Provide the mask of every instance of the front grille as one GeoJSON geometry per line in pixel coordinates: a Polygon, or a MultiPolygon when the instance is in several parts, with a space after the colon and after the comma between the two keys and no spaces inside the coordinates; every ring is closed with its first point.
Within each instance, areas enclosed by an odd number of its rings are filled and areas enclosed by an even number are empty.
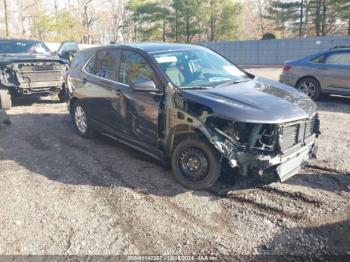
{"type": "Polygon", "coordinates": [[[303,122],[294,124],[289,124],[280,127],[280,132],[279,143],[281,151],[284,152],[295,145],[302,142],[313,134],[315,133],[315,128],[316,116],[315,116],[311,118],[313,119],[303,122]]]}

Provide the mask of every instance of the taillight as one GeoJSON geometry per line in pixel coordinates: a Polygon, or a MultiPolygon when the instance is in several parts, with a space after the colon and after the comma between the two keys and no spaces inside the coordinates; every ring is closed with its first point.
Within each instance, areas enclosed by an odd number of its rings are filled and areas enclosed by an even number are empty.
{"type": "Polygon", "coordinates": [[[283,73],[284,73],[288,72],[291,68],[291,66],[289,65],[284,65],[283,67],[283,71],[282,69],[283,73]]]}

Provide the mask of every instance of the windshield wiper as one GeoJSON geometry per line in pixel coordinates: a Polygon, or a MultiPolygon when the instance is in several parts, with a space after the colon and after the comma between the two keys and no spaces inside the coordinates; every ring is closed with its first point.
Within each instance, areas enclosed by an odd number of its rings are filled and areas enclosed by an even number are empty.
{"type": "Polygon", "coordinates": [[[240,83],[250,81],[248,80],[243,80],[239,81],[235,80],[231,80],[227,81],[221,84],[214,87],[215,88],[219,88],[233,84],[238,84],[240,83]]]}
{"type": "Polygon", "coordinates": [[[208,88],[201,86],[188,86],[186,87],[180,87],[181,90],[203,90],[208,88]]]}

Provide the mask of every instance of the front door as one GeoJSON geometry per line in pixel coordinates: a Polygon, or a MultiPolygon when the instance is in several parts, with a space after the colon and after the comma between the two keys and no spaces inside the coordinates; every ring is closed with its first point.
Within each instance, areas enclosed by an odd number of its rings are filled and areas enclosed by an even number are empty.
{"type": "Polygon", "coordinates": [[[151,80],[155,82],[157,87],[160,88],[160,82],[151,66],[141,54],[133,51],[124,50],[121,55],[118,79],[121,96],[120,101],[122,102],[119,107],[115,112],[118,116],[118,118],[123,118],[122,124],[124,132],[129,136],[141,142],[147,143],[157,148],[158,137],[159,109],[162,97],[162,92],[138,91],[131,88],[131,83],[142,80],[151,80]]]}

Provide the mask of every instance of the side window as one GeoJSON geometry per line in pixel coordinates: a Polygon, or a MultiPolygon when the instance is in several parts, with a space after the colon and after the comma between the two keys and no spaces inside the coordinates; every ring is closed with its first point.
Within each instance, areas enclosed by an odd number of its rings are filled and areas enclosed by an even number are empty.
{"type": "Polygon", "coordinates": [[[69,42],[68,44],[68,42],[64,44],[62,48],[62,52],[64,52],[73,51],[73,52],[78,50],[77,45],[75,43],[71,42],[71,43],[69,42]]]}
{"type": "Polygon", "coordinates": [[[340,53],[334,53],[330,55],[327,59],[326,63],[329,64],[347,65],[350,65],[350,52],[342,52],[340,53]]]}
{"type": "Polygon", "coordinates": [[[97,52],[94,58],[92,58],[89,62],[86,67],[86,71],[94,75],[111,80],[115,80],[116,78],[116,68],[117,52],[118,51],[114,50],[109,49],[111,50],[102,50],[97,52]]]}
{"type": "Polygon", "coordinates": [[[324,55],[320,55],[320,56],[315,57],[310,60],[314,63],[324,63],[324,55]]]}
{"type": "Polygon", "coordinates": [[[130,85],[130,83],[135,82],[142,80],[151,80],[155,81],[155,73],[149,65],[142,56],[134,52],[128,51],[123,51],[121,58],[119,76],[119,82],[130,85]]]}

